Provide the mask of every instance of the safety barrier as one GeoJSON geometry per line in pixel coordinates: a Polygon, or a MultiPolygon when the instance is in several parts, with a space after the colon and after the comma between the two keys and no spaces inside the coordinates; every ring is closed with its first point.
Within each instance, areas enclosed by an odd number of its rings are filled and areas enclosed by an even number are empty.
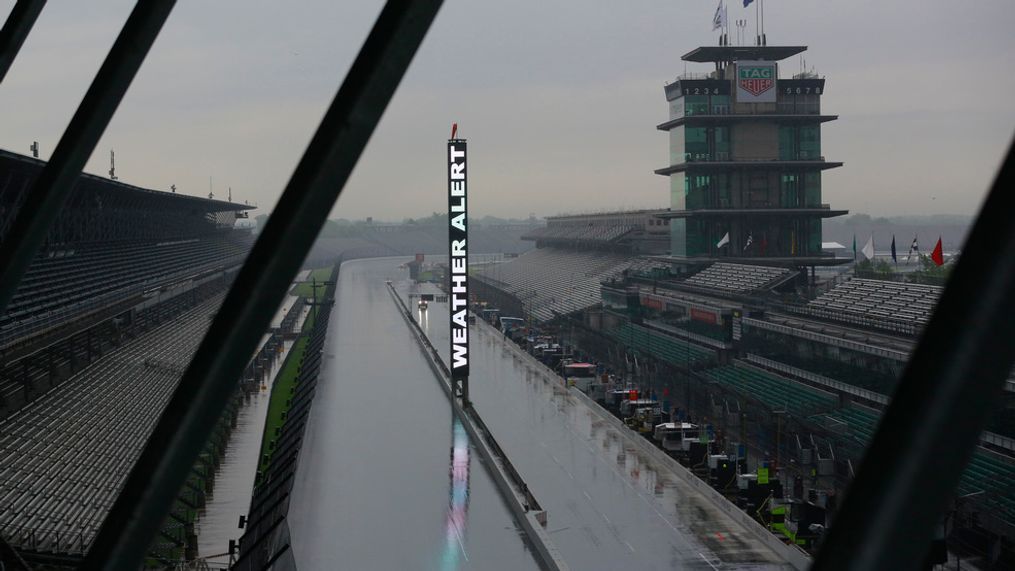
{"type": "Polygon", "coordinates": [[[547,520],[547,515],[529,489],[478,414],[471,406],[463,407],[453,395],[450,382],[450,372],[437,351],[413,317],[411,312],[390,282],[388,289],[402,316],[409,326],[438,381],[448,396],[456,415],[460,418],[476,448],[484,459],[500,492],[537,553],[542,564],[546,569],[563,571],[569,568],[544,528],[547,520]]]}

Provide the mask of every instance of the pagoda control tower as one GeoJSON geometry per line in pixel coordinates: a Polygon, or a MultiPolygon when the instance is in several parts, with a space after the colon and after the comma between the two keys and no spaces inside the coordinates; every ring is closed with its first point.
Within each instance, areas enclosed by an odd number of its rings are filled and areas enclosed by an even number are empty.
{"type": "Polygon", "coordinates": [[[821,113],[820,102],[826,81],[813,73],[801,72],[788,79],[779,79],[779,62],[805,51],[805,46],[718,46],[698,47],[681,58],[687,62],[714,64],[711,72],[684,75],[665,87],[670,119],[656,127],[670,134],[670,165],[654,172],[670,178],[671,210],[660,216],[670,219],[672,261],[681,266],[717,261],[758,263],[796,267],[839,264],[846,262],[822,251],[822,219],[847,214],[821,202],[822,171],[843,165],[825,160],[821,150],[821,125],[838,117],[821,113]]]}

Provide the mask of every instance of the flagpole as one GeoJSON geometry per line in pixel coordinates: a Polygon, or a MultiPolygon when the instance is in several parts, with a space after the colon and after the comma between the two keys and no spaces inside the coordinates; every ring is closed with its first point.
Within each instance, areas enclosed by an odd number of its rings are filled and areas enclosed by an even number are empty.
{"type": "Polygon", "coordinates": [[[727,11],[728,5],[724,0],[723,7],[723,18],[725,29],[725,45],[730,45],[729,36],[729,26],[728,15],[727,11]]]}
{"type": "Polygon", "coordinates": [[[760,46],[761,35],[760,24],[760,0],[756,1],[756,45],[760,46]]]}

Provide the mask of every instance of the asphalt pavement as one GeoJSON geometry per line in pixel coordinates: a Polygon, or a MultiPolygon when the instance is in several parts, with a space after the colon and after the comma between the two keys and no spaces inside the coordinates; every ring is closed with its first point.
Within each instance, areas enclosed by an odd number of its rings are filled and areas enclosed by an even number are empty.
{"type": "MultiPolygon", "coordinates": [[[[667,468],[637,450],[627,439],[643,437],[630,432],[623,434],[592,412],[586,404],[567,392],[560,381],[507,347],[507,340],[494,329],[478,322],[470,331],[470,391],[473,404],[548,514],[550,536],[572,569],[768,569],[786,566],[772,551],[667,468]]],[[[425,312],[417,310],[415,315],[446,361],[449,352],[447,303],[431,303],[425,312]]],[[[437,292],[435,286],[422,286],[418,291],[437,292]]]]}
{"type": "Polygon", "coordinates": [[[348,261],[342,266],[325,351],[325,360],[300,455],[288,518],[296,563],[301,571],[320,569],[494,569],[539,569],[536,560],[464,430],[453,417],[449,403],[385,287],[385,279],[403,283],[408,273],[398,267],[408,259],[386,259],[348,261]]]}

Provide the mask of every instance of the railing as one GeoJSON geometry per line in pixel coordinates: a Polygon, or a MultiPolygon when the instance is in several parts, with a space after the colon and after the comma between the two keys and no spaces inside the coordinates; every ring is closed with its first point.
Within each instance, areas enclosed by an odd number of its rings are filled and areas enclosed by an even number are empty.
{"type": "Polygon", "coordinates": [[[73,531],[54,529],[41,529],[34,527],[13,526],[4,528],[0,535],[13,547],[27,551],[70,554],[71,555],[81,555],[85,552],[95,532],[73,531]]]}
{"type": "Polygon", "coordinates": [[[820,109],[819,105],[804,105],[788,103],[778,103],[775,111],[765,111],[759,112],[752,109],[746,109],[738,110],[734,105],[720,104],[714,105],[700,112],[695,111],[693,107],[685,108],[684,117],[734,116],[741,116],[792,115],[802,116],[811,115],[820,115],[820,109]]]}
{"type": "Polygon", "coordinates": [[[701,80],[716,79],[711,72],[706,73],[704,72],[685,72],[677,76],[676,80],[701,80]]]}
{"type": "Polygon", "coordinates": [[[887,405],[889,401],[889,397],[839,381],[801,369],[794,367],[752,354],[747,354],[744,360],[768,369],[806,380],[819,385],[853,395],[878,404],[887,405]]]}
{"type": "Polygon", "coordinates": [[[646,320],[643,325],[647,328],[657,330],[657,331],[700,343],[716,349],[731,349],[732,345],[723,341],[676,327],[669,326],[658,322],[646,320]]]}
{"type": "Polygon", "coordinates": [[[864,316],[860,314],[853,314],[802,305],[785,304],[779,307],[779,309],[790,313],[823,319],[836,322],[862,326],[898,334],[914,337],[920,333],[922,326],[914,322],[884,318],[876,318],[864,316]]]}
{"type": "Polygon", "coordinates": [[[798,152],[787,158],[784,154],[777,157],[761,157],[733,156],[731,152],[721,151],[723,152],[703,153],[684,153],[684,158],[685,162],[724,162],[732,161],[737,162],[763,162],[786,161],[816,161],[825,162],[825,156],[803,152],[798,152]]]}
{"type": "Polygon", "coordinates": [[[847,339],[805,330],[751,318],[746,317],[741,319],[744,325],[772,331],[778,333],[807,339],[881,357],[904,362],[908,360],[909,354],[905,352],[882,348],[871,344],[854,341],[847,339]]]}

